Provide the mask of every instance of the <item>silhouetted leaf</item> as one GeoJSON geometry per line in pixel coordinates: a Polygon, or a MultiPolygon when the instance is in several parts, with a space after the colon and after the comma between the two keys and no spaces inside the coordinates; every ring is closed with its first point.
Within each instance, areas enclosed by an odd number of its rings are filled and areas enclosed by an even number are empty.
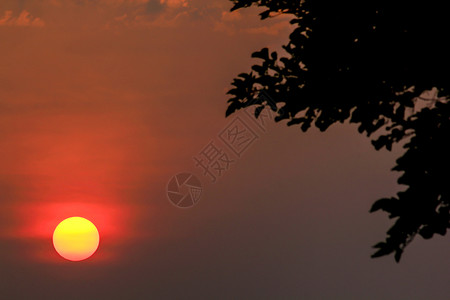
{"type": "Polygon", "coordinates": [[[277,60],[278,58],[278,56],[277,51],[276,53],[275,51],[271,53],[272,60],[277,60]]]}
{"type": "Polygon", "coordinates": [[[381,246],[380,246],[376,248],[381,248],[373,254],[372,255],[371,257],[374,258],[390,254],[390,253],[394,252],[394,249],[387,244],[385,243],[381,246]]]}
{"type": "Polygon", "coordinates": [[[262,50],[255,52],[251,55],[253,56],[251,57],[263,59],[264,60],[268,60],[269,58],[269,52],[268,48],[263,48],[262,50]]]}
{"type": "Polygon", "coordinates": [[[395,253],[394,257],[396,262],[398,263],[400,261],[402,253],[403,253],[403,250],[401,249],[397,249],[395,252],[395,253]]]}
{"type": "Polygon", "coordinates": [[[376,201],[372,206],[370,210],[370,212],[374,212],[381,209],[383,210],[390,209],[388,208],[394,204],[391,204],[395,201],[397,201],[397,199],[393,198],[383,198],[381,199],[376,201]]]}
{"type": "Polygon", "coordinates": [[[255,109],[255,113],[254,111],[255,118],[258,118],[261,112],[264,110],[265,106],[259,106],[255,109]]]}
{"type": "Polygon", "coordinates": [[[262,66],[258,65],[254,65],[253,67],[252,65],[252,69],[257,72],[257,73],[261,75],[264,74],[267,69],[262,66]]]}
{"type": "Polygon", "coordinates": [[[261,13],[260,12],[260,16],[262,20],[268,18],[271,11],[269,10],[267,10],[265,11],[261,13]]]}
{"type": "Polygon", "coordinates": [[[232,102],[228,107],[226,111],[226,116],[228,116],[234,112],[238,109],[240,108],[240,106],[238,102],[232,102]]]}
{"type": "Polygon", "coordinates": [[[420,228],[419,234],[425,239],[430,239],[433,235],[434,233],[431,227],[429,226],[424,226],[421,230],[420,228]]]}

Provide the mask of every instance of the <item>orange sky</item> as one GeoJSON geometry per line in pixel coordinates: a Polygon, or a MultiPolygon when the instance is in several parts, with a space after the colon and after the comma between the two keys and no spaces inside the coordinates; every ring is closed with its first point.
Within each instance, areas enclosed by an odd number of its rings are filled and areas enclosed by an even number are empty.
{"type": "Polygon", "coordinates": [[[286,41],[291,28],[286,17],[260,22],[255,8],[229,14],[231,2],[224,0],[2,0],[0,4],[0,240],[0,291],[8,299],[67,297],[71,299],[141,299],[145,298],[172,299],[183,295],[205,299],[238,296],[249,298],[261,296],[312,299],[339,295],[347,299],[397,299],[399,294],[411,299],[420,299],[420,291],[436,291],[436,300],[449,292],[445,279],[450,277],[450,265],[439,260],[448,257],[448,242],[438,237],[427,243],[417,241],[410,246],[401,264],[396,266],[390,259],[370,260],[370,246],[381,239],[391,223],[384,214],[370,215],[368,211],[372,202],[381,197],[389,196],[402,188],[396,185],[397,175],[389,171],[399,153],[375,152],[366,137],[358,135],[353,126],[334,127],[324,134],[313,131],[304,135],[299,129],[273,124],[218,182],[212,185],[191,160],[233,120],[225,118],[226,92],[236,74],[248,71],[253,61],[249,54],[266,46],[276,50],[286,41]],[[49,239],[56,224],[67,217],[81,214],[96,223],[103,238],[98,252],[82,265],[68,265],[57,256],[49,239]],[[199,204],[188,210],[180,210],[170,204],[165,193],[166,184],[172,176],[183,171],[195,172],[206,188],[199,204]],[[442,275],[430,282],[430,271],[442,275]]]}

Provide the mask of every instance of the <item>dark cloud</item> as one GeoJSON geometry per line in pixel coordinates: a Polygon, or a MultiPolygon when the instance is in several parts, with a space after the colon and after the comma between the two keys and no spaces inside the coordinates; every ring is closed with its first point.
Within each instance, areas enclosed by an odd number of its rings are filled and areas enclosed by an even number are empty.
{"type": "Polygon", "coordinates": [[[146,8],[145,12],[149,14],[156,14],[160,13],[164,10],[165,6],[166,5],[161,4],[159,0],[149,0],[149,2],[145,4],[146,8]]]}

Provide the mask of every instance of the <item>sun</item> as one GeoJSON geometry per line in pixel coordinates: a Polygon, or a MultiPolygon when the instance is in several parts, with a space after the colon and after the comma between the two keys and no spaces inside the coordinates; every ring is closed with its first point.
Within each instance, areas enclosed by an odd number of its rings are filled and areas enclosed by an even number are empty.
{"type": "Polygon", "coordinates": [[[56,251],[64,258],[71,261],[80,261],[91,257],[97,249],[99,245],[99,232],[93,223],[86,219],[81,217],[71,217],[60,222],[53,232],[53,244],[56,251]]]}

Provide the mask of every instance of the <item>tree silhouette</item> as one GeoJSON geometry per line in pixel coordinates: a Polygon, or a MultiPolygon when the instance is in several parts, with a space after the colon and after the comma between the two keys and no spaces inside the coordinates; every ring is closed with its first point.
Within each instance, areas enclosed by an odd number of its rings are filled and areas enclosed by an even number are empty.
{"type": "Polygon", "coordinates": [[[287,45],[282,45],[285,52],[283,57],[267,48],[254,52],[251,56],[262,60],[248,73],[242,73],[231,83],[234,87],[228,92],[232,97],[226,112],[227,116],[237,110],[256,104],[255,118],[266,106],[276,112],[275,121],[287,120],[287,126],[298,125],[304,132],[314,125],[322,131],[337,122],[349,121],[358,124],[358,131],[371,137],[376,131],[378,136],[371,141],[377,151],[383,147],[390,150],[393,144],[404,140],[405,154],[398,159],[393,170],[403,172],[397,182],[408,187],[393,197],[381,199],[374,203],[369,212],[381,210],[389,213],[389,218],[396,218],[394,225],[388,230],[386,240],[373,246],[378,249],[371,257],[377,257],[394,253],[395,261],[399,261],[405,248],[417,234],[426,239],[430,238],[436,233],[444,236],[450,225],[450,142],[450,103],[448,99],[450,88],[450,53],[445,41],[449,34],[448,11],[443,1],[383,1],[255,0],[231,0],[234,4],[231,11],[254,5],[267,8],[260,14],[261,20],[283,14],[290,14],[294,18],[289,22],[295,26],[287,45]],[[257,95],[262,91],[269,95],[273,102],[257,95]]]}

